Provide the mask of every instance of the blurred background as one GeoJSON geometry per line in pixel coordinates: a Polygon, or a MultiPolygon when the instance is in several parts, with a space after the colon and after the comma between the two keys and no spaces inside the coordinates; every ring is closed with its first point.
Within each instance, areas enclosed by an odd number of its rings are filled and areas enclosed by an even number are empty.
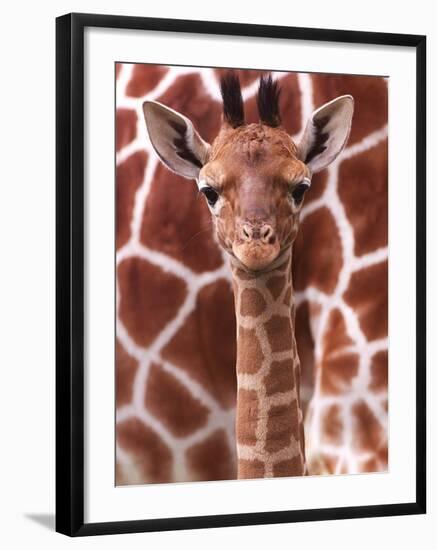
{"type": "MultiPolygon", "coordinates": [[[[116,197],[117,301],[116,384],[116,481],[118,485],[236,478],[234,412],[236,389],[235,364],[235,320],[227,261],[214,238],[208,209],[198,194],[195,182],[174,175],[159,162],[147,137],[142,111],[142,101],[153,98],[189,117],[205,140],[212,142],[221,124],[219,79],[224,70],[139,64],[116,64],[116,197]]],[[[281,110],[284,127],[297,141],[313,109],[342,94],[352,94],[356,103],[351,135],[345,151],[327,170],[315,175],[303,207],[301,229],[294,248],[293,278],[296,295],[296,330],[303,377],[301,388],[305,419],[307,455],[311,475],[383,471],[387,469],[388,372],[387,367],[387,198],[387,79],[377,77],[296,73],[273,73],[281,81],[281,110]]],[[[256,93],[260,71],[240,70],[247,121],[257,122],[256,93]]]]}

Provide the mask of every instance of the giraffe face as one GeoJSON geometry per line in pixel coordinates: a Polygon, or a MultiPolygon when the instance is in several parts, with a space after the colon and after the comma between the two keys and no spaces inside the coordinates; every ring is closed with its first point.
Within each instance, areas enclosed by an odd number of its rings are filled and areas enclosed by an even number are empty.
{"type": "Polygon", "coordinates": [[[236,128],[226,127],[221,131],[209,150],[208,160],[199,172],[198,183],[199,189],[204,195],[212,216],[218,240],[222,247],[244,267],[252,271],[264,271],[287,249],[292,245],[298,231],[299,215],[304,199],[305,192],[309,188],[311,174],[306,164],[297,157],[298,149],[291,138],[283,129],[270,127],[262,124],[252,124],[236,128]]]}
{"type": "Polygon", "coordinates": [[[261,78],[257,98],[260,120],[259,124],[246,124],[241,88],[237,77],[231,72],[221,80],[221,92],[223,100],[223,123],[220,131],[211,146],[202,139],[188,118],[159,103],[147,101],[142,105],[150,139],[159,157],[169,169],[187,178],[195,179],[211,210],[219,242],[243,267],[253,271],[265,271],[284,250],[291,246],[298,230],[299,216],[305,192],[310,184],[312,174],[325,168],[337,157],[346,144],[350,130],[353,111],[353,97],[342,96],[329,102],[315,111],[310,118],[299,143],[295,144],[282,127],[279,109],[280,86],[270,76],[261,78]]]}

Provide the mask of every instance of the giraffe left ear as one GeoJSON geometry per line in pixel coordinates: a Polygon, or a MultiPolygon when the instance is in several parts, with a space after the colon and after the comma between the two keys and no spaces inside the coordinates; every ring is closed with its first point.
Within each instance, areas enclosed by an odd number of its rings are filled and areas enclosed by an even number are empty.
{"type": "Polygon", "coordinates": [[[308,122],[302,139],[298,146],[299,158],[308,166],[312,173],[319,172],[329,165],[340,154],[347,142],[350,133],[354,104],[353,96],[345,95],[337,98],[327,103],[315,111],[308,122]]]}

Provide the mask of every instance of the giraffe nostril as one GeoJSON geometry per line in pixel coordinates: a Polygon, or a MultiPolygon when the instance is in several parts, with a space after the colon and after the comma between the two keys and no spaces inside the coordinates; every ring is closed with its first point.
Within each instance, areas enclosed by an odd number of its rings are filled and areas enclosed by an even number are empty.
{"type": "Polygon", "coordinates": [[[248,224],[244,224],[241,228],[241,235],[244,240],[248,241],[256,241],[260,240],[263,244],[274,244],[276,239],[275,232],[272,226],[268,224],[258,225],[253,226],[248,224]]]}
{"type": "Polygon", "coordinates": [[[264,242],[272,245],[275,239],[275,235],[273,229],[270,225],[266,224],[265,224],[261,227],[260,234],[261,238],[264,242]]]}
{"type": "Polygon", "coordinates": [[[246,239],[247,240],[251,239],[252,235],[252,231],[250,227],[248,225],[244,225],[242,228],[242,231],[243,235],[246,239]]]}

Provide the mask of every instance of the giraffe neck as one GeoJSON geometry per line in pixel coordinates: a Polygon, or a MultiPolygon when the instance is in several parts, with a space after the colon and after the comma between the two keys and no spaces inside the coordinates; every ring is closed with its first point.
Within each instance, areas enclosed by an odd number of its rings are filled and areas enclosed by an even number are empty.
{"type": "Polygon", "coordinates": [[[294,476],[303,475],[305,470],[302,417],[299,398],[300,368],[294,333],[294,308],[291,275],[291,249],[281,264],[267,273],[251,274],[234,265],[232,269],[237,327],[237,382],[238,386],[236,420],[238,467],[238,478],[244,478],[294,476]]]}

